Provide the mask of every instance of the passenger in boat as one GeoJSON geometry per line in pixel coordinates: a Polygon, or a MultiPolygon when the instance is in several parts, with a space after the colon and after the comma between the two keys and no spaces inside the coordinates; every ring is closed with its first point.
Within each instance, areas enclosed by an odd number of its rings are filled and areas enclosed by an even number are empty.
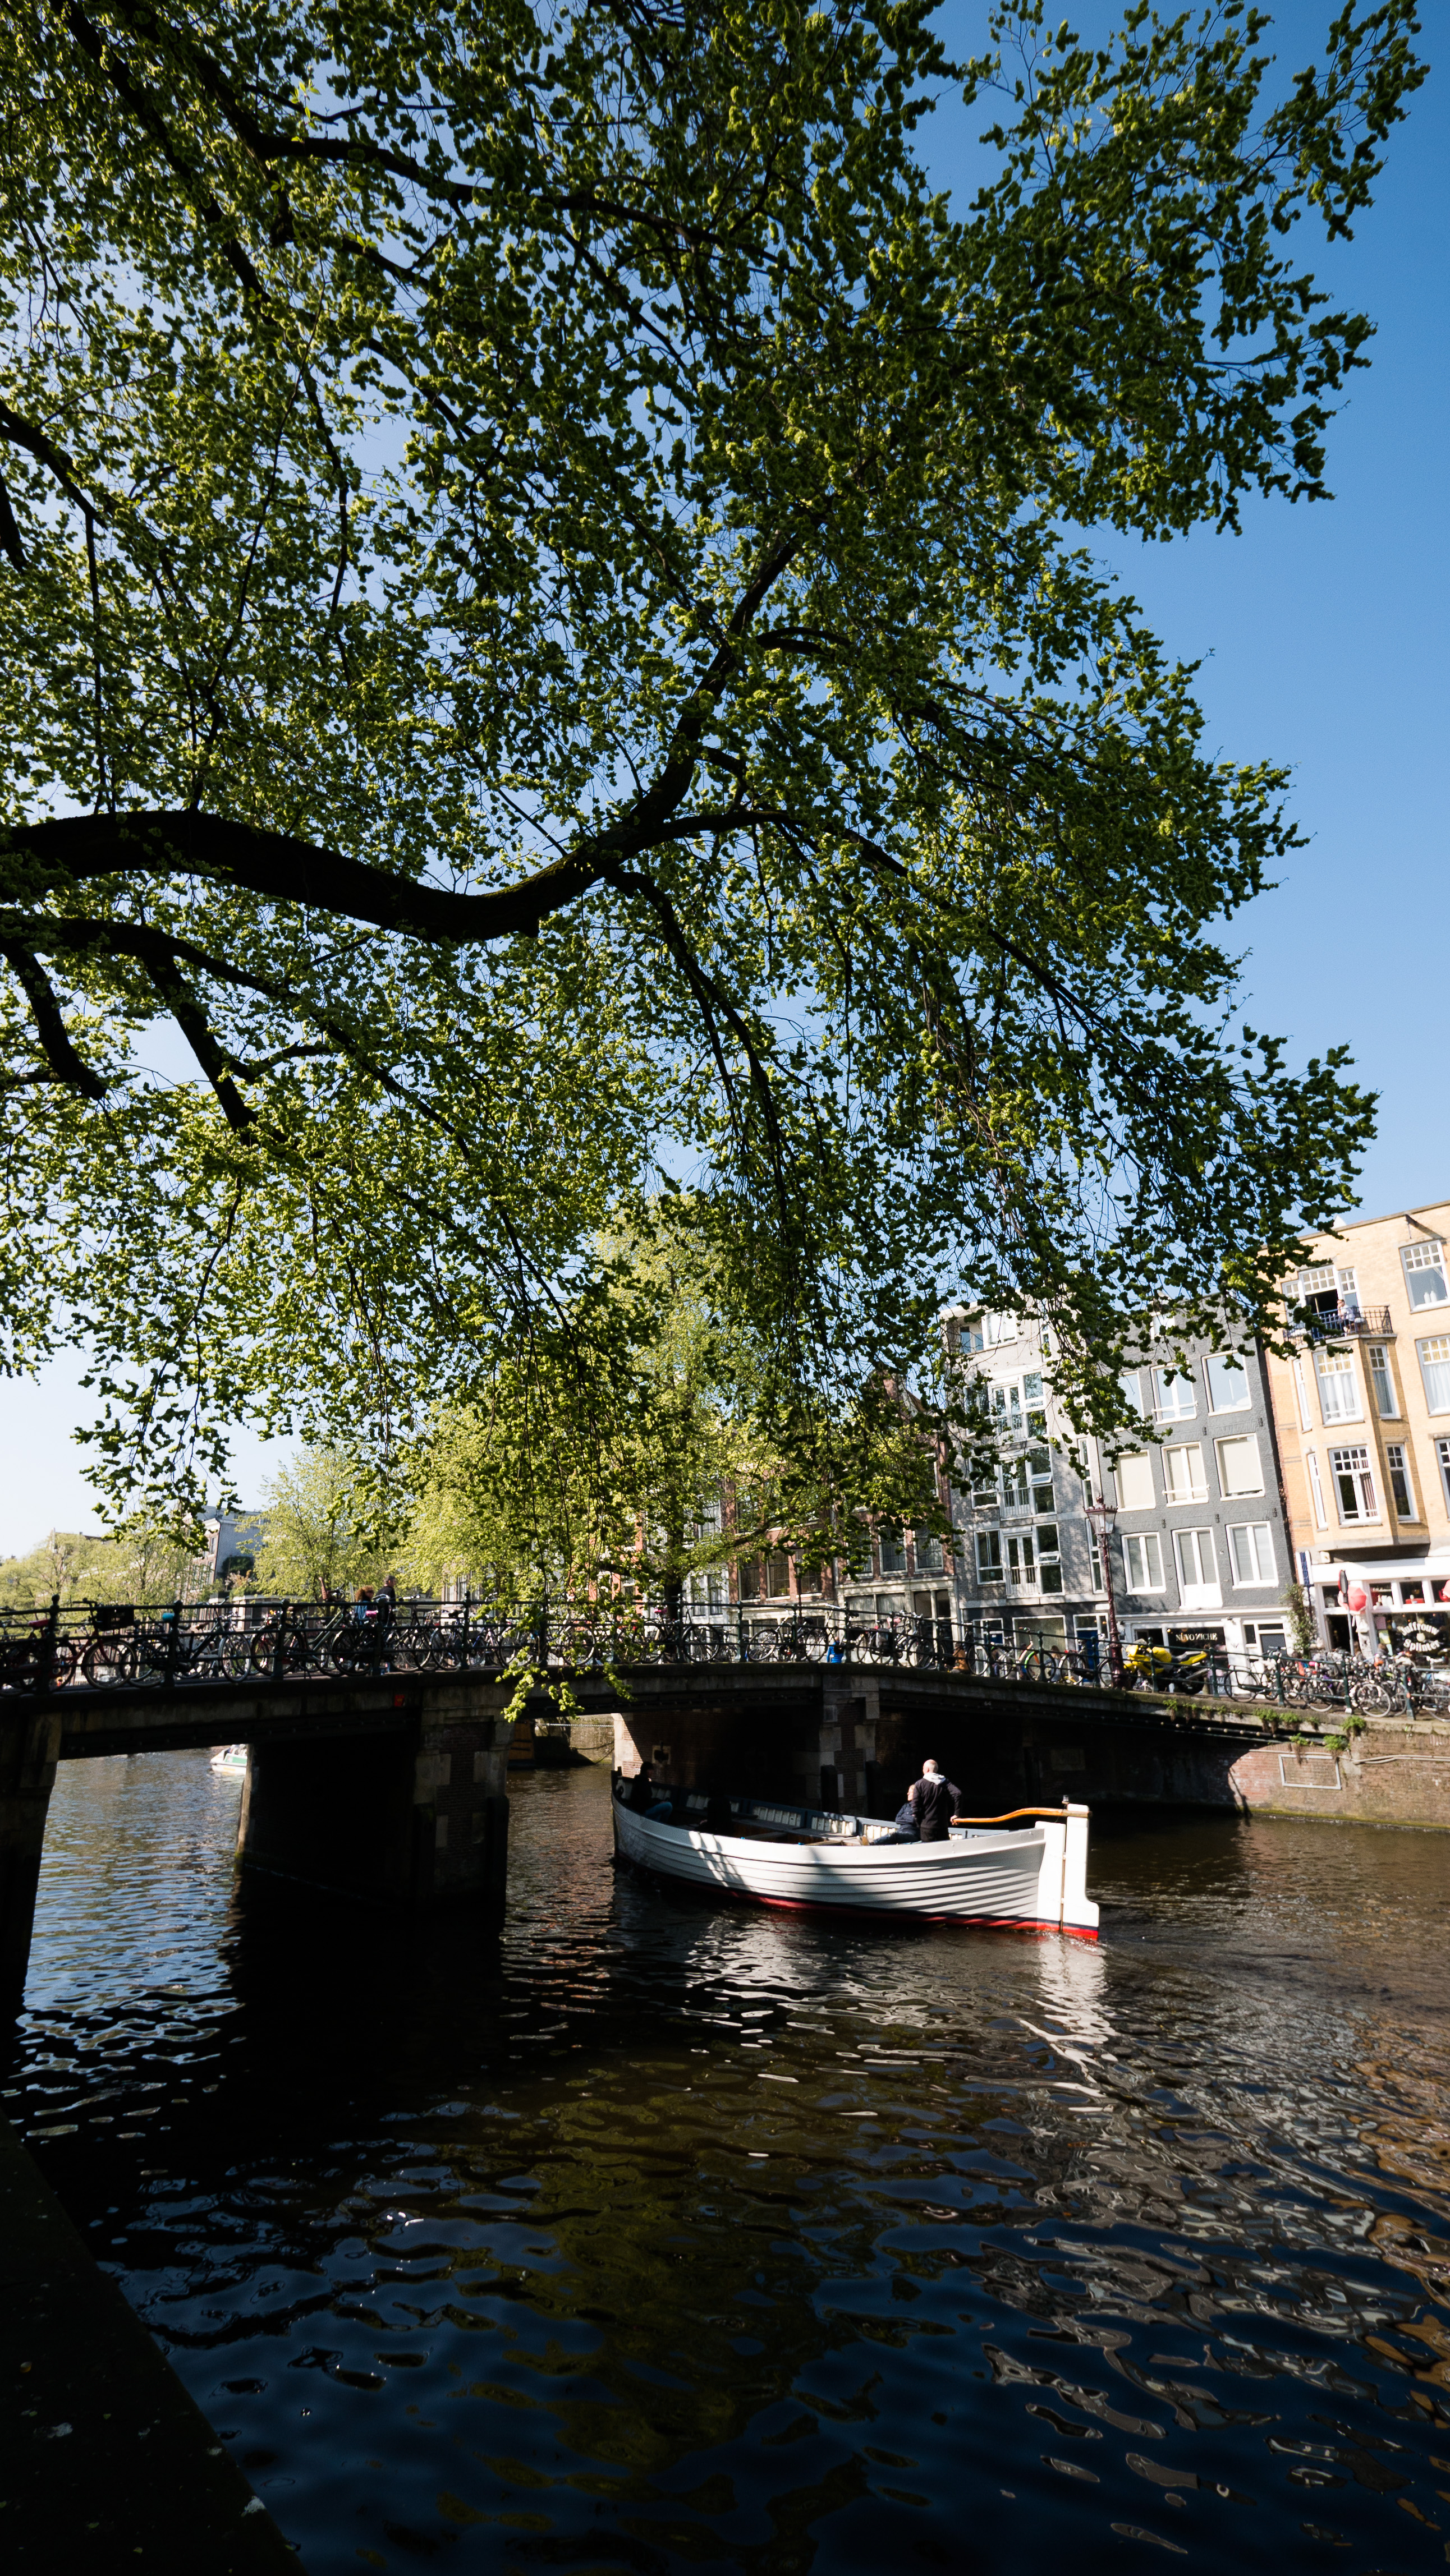
{"type": "Polygon", "coordinates": [[[898,1811],[893,1821],[899,1839],[914,1841],[921,1837],[915,1811],[908,1798],[898,1811]]]}
{"type": "Polygon", "coordinates": [[[925,1842],[948,1841],[950,1819],[961,1805],[962,1793],[956,1785],[945,1779],[936,1760],[929,1757],[923,1763],[923,1776],[908,1790],[908,1802],[916,1819],[920,1841],[925,1842]]]}
{"type": "Polygon", "coordinates": [[[647,1768],[642,1768],[631,1785],[627,1802],[631,1811],[651,1821],[668,1822],[673,1821],[673,1801],[669,1795],[661,1796],[652,1782],[647,1768]]]}

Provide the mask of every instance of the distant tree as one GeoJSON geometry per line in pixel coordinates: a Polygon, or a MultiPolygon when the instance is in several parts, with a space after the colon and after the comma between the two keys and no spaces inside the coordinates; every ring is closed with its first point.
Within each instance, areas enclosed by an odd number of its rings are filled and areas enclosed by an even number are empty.
{"type": "Polygon", "coordinates": [[[78,1534],[53,1531],[30,1553],[0,1564],[0,1604],[45,1607],[57,1593],[63,1607],[89,1601],[153,1606],[199,1598],[206,1585],[200,1552],[188,1539],[179,1539],[174,1524],[135,1515],[111,1533],[78,1534]]]}
{"type": "Polygon", "coordinates": [[[266,1592],[296,1598],[321,1599],[326,1591],[347,1592],[381,1579],[393,1563],[377,1534],[374,1496],[356,1461],[335,1447],[304,1448],[291,1465],[279,1471],[265,1489],[266,1509],[253,1569],[256,1586],[266,1592]]]}
{"type": "MultiPolygon", "coordinates": [[[[550,1334],[536,1327],[525,1352],[506,1351],[486,1395],[467,1407],[446,1409],[416,1452],[408,1557],[430,1583],[457,1576],[513,1600],[612,1598],[620,1588],[643,1593],[678,1615],[688,1578],[782,1543],[813,1568],[859,1548],[862,1511],[946,1526],[937,1491],[934,1426],[890,1384],[867,1382],[833,1411],[816,1402],[803,1420],[796,1386],[767,1341],[744,1325],[720,1292],[719,1270],[703,1257],[686,1208],[667,1201],[646,1225],[599,1248],[597,1271],[550,1334]]],[[[944,1392],[940,1416],[975,1430],[944,1392]]]]}

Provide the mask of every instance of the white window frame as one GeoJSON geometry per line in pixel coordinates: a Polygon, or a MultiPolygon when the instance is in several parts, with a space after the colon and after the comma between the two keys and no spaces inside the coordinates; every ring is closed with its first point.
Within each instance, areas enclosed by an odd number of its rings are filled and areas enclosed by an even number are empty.
{"type": "Polygon", "coordinates": [[[1366,1366],[1369,1383],[1373,1391],[1378,1417],[1383,1420],[1401,1420],[1391,1363],[1391,1354],[1384,1344],[1374,1344],[1366,1348],[1366,1366]]]}
{"type": "Polygon", "coordinates": [[[982,1317],[982,1324],[985,1346],[989,1348],[996,1347],[1017,1339],[1019,1335],[1019,1319],[1015,1314],[989,1311],[982,1317]]]}
{"type": "Polygon", "coordinates": [[[1340,1526],[1353,1527],[1380,1522],[1382,1518],[1367,1444],[1359,1443],[1331,1449],[1330,1468],[1340,1526]],[[1359,1501],[1370,1506],[1349,1515],[1345,1511],[1341,1477],[1358,1480],[1359,1501]],[[1350,1462],[1341,1466],[1340,1460],[1350,1462]]]}
{"type": "Polygon", "coordinates": [[[1450,1439],[1438,1438],[1435,1443],[1436,1456],[1440,1471],[1443,1492],[1447,1510],[1450,1510],[1450,1439]]]}
{"type": "Polygon", "coordinates": [[[1220,1492],[1224,1500],[1246,1499],[1265,1492],[1262,1456],[1257,1435],[1248,1432],[1215,1441],[1215,1456],[1220,1492]],[[1224,1453],[1230,1449],[1251,1452],[1256,1482],[1231,1487],[1225,1472],[1224,1453]]]}
{"type": "Polygon", "coordinates": [[[1415,1487],[1411,1467],[1408,1442],[1385,1443],[1385,1470],[1389,1501],[1397,1521],[1419,1526],[1425,1517],[1416,1507],[1415,1487]],[[1394,1482],[1397,1471],[1402,1478],[1407,1499],[1407,1507],[1402,1511],[1394,1492],[1394,1482]]]}
{"type": "Polygon", "coordinates": [[[1195,1418],[1198,1408],[1196,1387],[1192,1372],[1179,1369],[1167,1370],[1155,1367],[1152,1371],[1153,1416],[1156,1423],[1184,1421],[1195,1418]]]}
{"type": "MultiPolygon", "coordinates": [[[[1450,1400],[1440,1404],[1432,1400],[1431,1370],[1447,1372],[1447,1381],[1450,1381],[1450,1334],[1424,1337],[1416,1340],[1417,1359],[1419,1363],[1427,1411],[1432,1415],[1450,1412],[1450,1400]],[[1426,1355],[1434,1345],[1444,1344],[1445,1357],[1431,1361],[1426,1355]]],[[[1450,1382],[1439,1390],[1450,1396],[1450,1382]]]]}
{"type": "Polygon", "coordinates": [[[1135,1452],[1119,1459],[1114,1472],[1120,1510],[1157,1510],[1158,1499],[1154,1484],[1150,1452],[1135,1452]],[[1124,1469],[1145,1469],[1149,1496],[1146,1501],[1130,1501],[1125,1490],[1124,1469]]]}
{"type": "Polygon", "coordinates": [[[1175,1562],[1182,1604],[1185,1608],[1221,1605],[1222,1589],[1212,1528],[1199,1525],[1174,1532],[1175,1562]],[[1185,1548],[1191,1545],[1198,1568],[1198,1574],[1191,1580],[1185,1573],[1185,1548]],[[1205,1582],[1202,1570],[1205,1557],[1213,1570],[1212,1579],[1205,1582]]]}
{"type": "Polygon", "coordinates": [[[1227,1415],[1252,1410],[1253,1395],[1243,1354],[1236,1352],[1207,1354],[1203,1363],[1207,1408],[1210,1414],[1227,1415]],[[1213,1369],[1230,1361],[1237,1362],[1236,1368],[1225,1370],[1233,1401],[1217,1402],[1214,1393],[1213,1369]]]}
{"type": "Polygon", "coordinates": [[[1172,1508],[1190,1507],[1208,1500],[1207,1472],[1203,1445],[1200,1441],[1164,1447],[1163,1454],[1165,1503],[1172,1508]],[[1191,1479],[1191,1490],[1184,1492],[1175,1491],[1170,1482],[1170,1462],[1180,1459],[1190,1460],[1197,1459],[1197,1476],[1191,1479]]]}
{"type": "Polygon", "coordinates": [[[1352,1352],[1334,1353],[1315,1351],[1315,1366],[1322,1424],[1332,1430],[1337,1423],[1365,1419],[1361,1390],[1352,1352]],[[1353,1402],[1340,1410],[1334,1410],[1326,1400],[1326,1390],[1329,1385],[1348,1390],[1353,1402]]]}
{"type": "Polygon", "coordinates": [[[1400,1246],[1400,1255],[1411,1312],[1417,1314],[1426,1312],[1428,1307],[1450,1307],[1450,1278],[1447,1273],[1443,1240],[1433,1239],[1400,1246]],[[1436,1275],[1440,1278],[1442,1294],[1437,1298],[1417,1299],[1412,1282],[1416,1279],[1436,1275]]]}
{"type": "Polygon", "coordinates": [[[1125,1580],[1127,1590],[1140,1598],[1166,1591],[1161,1534],[1155,1531],[1140,1533],[1123,1533],[1125,1580]],[[1137,1571],[1134,1563],[1135,1551],[1140,1559],[1137,1571]]]}
{"type": "Polygon", "coordinates": [[[1231,1576],[1236,1589],[1272,1587],[1278,1579],[1271,1523],[1265,1522],[1230,1525],[1227,1532],[1231,1576]],[[1267,1557],[1268,1571],[1242,1574],[1239,1567],[1239,1550],[1236,1542],[1241,1539],[1247,1542],[1247,1552],[1256,1567],[1267,1557]]]}
{"type": "Polygon", "coordinates": [[[1306,1467],[1316,1523],[1319,1530],[1326,1531],[1329,1525],[1325,1497],[1316,1453],[1312,1449],[1306,1452],[1306,1467]]]}
{"type": "Polygon", "coordinates": [[[1003,1578],[1002,1545],[1000,1532],[995,1531],[978,1531],[975,1542],[975,1559],[978,1582],[1000,1582],[1003,1578]]]}

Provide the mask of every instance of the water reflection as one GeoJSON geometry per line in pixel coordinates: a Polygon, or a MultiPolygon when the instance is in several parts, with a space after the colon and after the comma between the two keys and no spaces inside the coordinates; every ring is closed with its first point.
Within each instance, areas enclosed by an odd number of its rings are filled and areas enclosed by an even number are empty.
{"type": "Polygon", "coordinates": [[[510,1919],[502,1945],[231,1883],[237,1785],[198,1754],[63,1770],[11,2112],[314,2573],[440,2557],[482,2569],[842,2571],[888,2564],[1113,2567],[1148,2548],[1238,2566],[1444,2567],[1450,2519],[1444,1918],[1450,1851],[1438,1838],[1211,1820],[1098,1835],[1093,1879],[1106,1937],[1090,1945],[718,1910],[611,1873],[603,1777],[540,1775],[515,1798],[510,1919]]]}

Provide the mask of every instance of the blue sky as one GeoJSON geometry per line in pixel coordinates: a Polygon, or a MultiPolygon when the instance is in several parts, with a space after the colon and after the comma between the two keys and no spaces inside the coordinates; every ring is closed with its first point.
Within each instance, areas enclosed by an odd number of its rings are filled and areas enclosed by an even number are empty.
{"type": "MultiPolygon", "coordinates": [[[[1200,534],[1165,547],[1135,548],[1115,538],[1099,547],[1173,653],[1203,663],[1197,685],[1212,749],[1233,760],[1267,757],[1293,769],[1292,807],[1310,843],[1234,926],[1234,946],[1247,950],[1245,1017],[1288,1038],[1295,1062],[1347,1041],[1362,1079],[1380,1094],[1379,1135],[1363,1165],[1358,1200],[1370,1214],[1450,1195],[1450,1134],[1445,1133],[1447,907],[1446,791],[1447,591],[1450,587],[1445,426],[1450,414],[1450,82],[1431,78],[1393,138],[1377,201],[1350,244],[1311,250],[1333,303],[1367,311],[1378,325],[1371,370],[1358,374],[1328,443],[1333,503],[1247,505],[1240,538],[1200,534]]],[[[94,1526],[96,1516],[70,1431],[87,1410],[76,1363],[58,1362],[38,1384],[0,1384],[0,1554],[27,1549],[52,1526],[94,1526]]],[[[1312,57],[1332,10],[1295,3],[1277,14],[1275,42],[1286,77],[1312,57]]],[[[979,117],[939,119],[930,154],[942,185],[959,181],[979,117]]],[[[281,1452],[241,1433],[236,1458],[239,1491],[251,1503],[281,1452]]],[[[943,12],[947,42],[963,54],[982,44],[985,12],[974,5],[943,12]]],[[[1307,262],[1312,246],[1307,223],[1298,235],[1307,262]]],[[[1107,23],[1097,7],[1077,23],[1107,23]]]]}

